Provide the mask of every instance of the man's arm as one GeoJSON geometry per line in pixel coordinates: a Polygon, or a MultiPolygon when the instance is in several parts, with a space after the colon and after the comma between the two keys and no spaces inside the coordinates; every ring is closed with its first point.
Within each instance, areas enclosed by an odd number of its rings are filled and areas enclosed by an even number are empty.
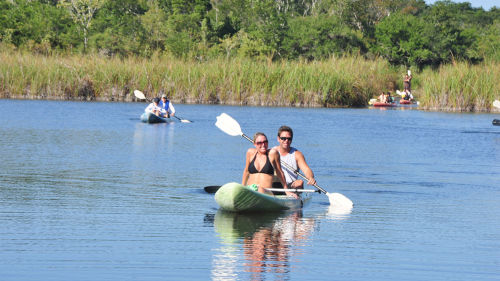
{"type": "Polygon", "coordinates": [[[169,110],[171,115],[174,116],[175,114],[175,109],[171,102],[169,102],[169,106],[168,110],[169,110]]]}
{"type": "Polygon", "coordinates": [[[314,179],[314,175],[312,171],[306,162],[304,155],[299,151],[296,151],[295,154],[295,158],[298,165],[299,169],[303,171],[305,175],[309,180],[308,185],[312,185],[316,184],[316,180],[314,179]]]}

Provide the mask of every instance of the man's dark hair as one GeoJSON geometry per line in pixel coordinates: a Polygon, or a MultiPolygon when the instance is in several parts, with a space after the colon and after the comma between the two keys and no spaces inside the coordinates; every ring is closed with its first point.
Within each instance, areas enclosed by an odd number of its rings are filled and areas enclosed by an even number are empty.
{"type": "Polygon", "coordinates": [[[284,125],[280,127],[278,131],[278,137],[280,137],[280,136],[283,131],[288,132],[289,132],[292,138],[293,138],[293,130],[289,127],[285,125],[284,125]]]}

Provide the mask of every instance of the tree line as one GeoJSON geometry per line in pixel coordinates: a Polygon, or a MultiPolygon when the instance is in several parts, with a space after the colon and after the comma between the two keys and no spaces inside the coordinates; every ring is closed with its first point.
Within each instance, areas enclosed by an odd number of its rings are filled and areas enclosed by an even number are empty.
{"type": "Polygon", "coordinates": [[[85,0],[0,0],[0,38],[2,48],[21,49],[46,55],[53,53],[98,53],[104,56],[123,58],[133,56],[150,57],[156,54],[169,54],[176,57],[203,61],[215,57],[245,57],[276,61],[301,59],[309,61],[323,60],[333,56],[342,56],[355,53],[369,58],[382,57],[393,65],[419,68],[435,67],[458,60],[465,60],[473,63],[485,60],[500,61],[500,8],[494,7],[488,11],[473,7],[468,2],[456,3],[444,0],[428,6],[423,0],[85,0]]]}

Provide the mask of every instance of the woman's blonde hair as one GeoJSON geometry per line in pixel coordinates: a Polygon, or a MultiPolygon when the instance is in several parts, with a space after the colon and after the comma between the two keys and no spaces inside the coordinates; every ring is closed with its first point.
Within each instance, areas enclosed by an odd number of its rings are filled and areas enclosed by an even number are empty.
{"type": "Polygon", "coordinates": [[[263,133],[262,132],[258,132],[254,134],[253,139],[253,143],[255,143],[257,138],[260,136],[264,136],[266,139],[267,140],[268,140],[267,136],[263,133]]]}

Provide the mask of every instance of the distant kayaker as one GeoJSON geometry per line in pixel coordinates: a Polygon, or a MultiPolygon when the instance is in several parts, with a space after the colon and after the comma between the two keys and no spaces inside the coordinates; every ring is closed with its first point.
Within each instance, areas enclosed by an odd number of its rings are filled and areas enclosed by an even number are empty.
{"type": "Polygon", "coordinates": [[[161,101],[160,99],[159,105],[166,113],[166,117],[175,116],[175,109],[171,102],[168,99],[167,101],[167,96],[164,94],[162,94],[161,101]]]}
{"type": "MultiPolygon", "coordinates": [[[[279,152],[282,161],[283,161],[292,167],[297,171],[301,169],[309,180],[307,185],[312,185],[316,184],[316,180],[314,179],[314,175],[312,171],[306,162],[304,155],[299,151],[295,148],[291,147],[293,136],[293,130],[289,127],[284,125],[279,128],[278,133],[278,137],[277,139],[280,145],[273,148],[279,152]]],[[[298,178],[298,174],[290,170],[286,167],[283,168],[284,173],[287,184],[287,188],[299,189],[303,189],[304,181],[298,178]]]]}
{"type": "Polygon", "coordinates": [[[386,98],[386,103],[390,103],[389,104],[393,102],[394,102],[394,97],[391,96],[390,92],[388,92],[386,98]]]}
{"type": "Polygon", "coordinates": [[[381,103],[386,103],[387,99],[385,94],[383,91],[380,96],[377,98],[379,99],[381,103]]]}
{"type": "Polygon", "coordinates": [[[166,112],[159,106],[159,102],[160,102],[159,98],[154,98],[152,103],[148,105],[148,106],[145,110],[145,112],[151,112],[156,115],[159,116],[163,116],[166,112]]]}
{"type": "Polygon", "coordinates": [[[411,84],[412,76],[407,74],[406,73],[404,80],[404,90],[407,90],[411,92],[411,84]]]}
{"type": "Polygon", "coordinates": [[[411,91],[405,90],[404,91],[405,95],[403,97],[404,100],[408,100],[412,101],[414,97],[412,95],[410,92],[411,91]]]}
{"type": "MultiPolygon", "coordinates": [[[[253,141],[255,148],[248,149],[246,156],[246,163],[242,179],[242,185],[245,185],[257,187],[258,192],[265,193],[271,193],[265,188],[272,188],[273,178],[275,172],[283,186],[286,186],[286,181],[281,166],[279,153],[273,149],[268,149],[268,140],[265,134],[258,132],[253,136],[253,141]]],[[[295,198],[299,197],[295,194],[291,194],[295,198]]]]}

